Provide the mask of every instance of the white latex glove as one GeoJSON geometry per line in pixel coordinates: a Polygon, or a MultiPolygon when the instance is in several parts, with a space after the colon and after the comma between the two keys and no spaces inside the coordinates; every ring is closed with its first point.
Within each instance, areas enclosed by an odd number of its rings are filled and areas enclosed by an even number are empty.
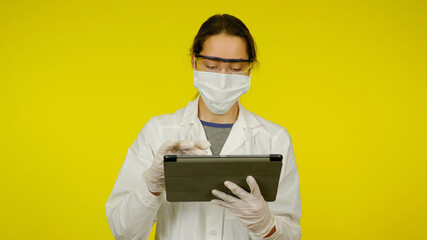
{"type": "Polygon", "coordinates": [[[249,230],[259,237],[265,237],[273,228],[275,226],[274,221],[274,217],[270,211],[267,203],[262,196],[258,185],[252,176],[248,176],[246,180],[250,188],[251,192],[249,193],[234,183],[229,181],[224,183],[227,188],[231,190],[232,193],[239,197],[237,198],[217,190],[212,191],[213,195],[219,198],[211,200],[213,204],[227,208],[233,212],[238,220],[244,224],[249,230]]]}
{"type": "Polygon", "coordinates": [[[205,155],[207,154],[206,150],[210,147],[210,142],[202,140],[198,141],[182,140],[168,140],[159,148],[156,154],[151,167],[144,172],[143,174],[148,190],[155,195],[160,195],[165,189],[164,172],[164,168],[163,159],[165,155],[205,155]]]}

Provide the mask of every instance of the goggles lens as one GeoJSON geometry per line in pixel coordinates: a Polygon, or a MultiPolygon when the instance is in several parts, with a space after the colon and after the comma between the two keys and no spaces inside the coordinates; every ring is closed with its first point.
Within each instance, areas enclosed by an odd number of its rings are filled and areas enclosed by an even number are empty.
{"type": "Polygon", "coordinates": [[[252,61],[248,60],[230,59],[223,59],[215,57],[204,56],[195,54],[195,57],[197,66],[199,67],[201,71],[214,72],[219,72],[224,68],[225,68],[227,73],[230,74],[246,74],[249,70],[252,65],[252,61]]]}

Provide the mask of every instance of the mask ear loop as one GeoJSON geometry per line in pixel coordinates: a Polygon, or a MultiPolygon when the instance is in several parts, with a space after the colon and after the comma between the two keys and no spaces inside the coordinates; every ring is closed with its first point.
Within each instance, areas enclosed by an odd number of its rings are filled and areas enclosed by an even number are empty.
{"type": "Polygon", "coordinates": [[[252,69],[253,65],[251,62],[250,71],[249,69],[250,73],[248,77],[249,77],[249,81],[250,80],[252,75],[252,69]]]}

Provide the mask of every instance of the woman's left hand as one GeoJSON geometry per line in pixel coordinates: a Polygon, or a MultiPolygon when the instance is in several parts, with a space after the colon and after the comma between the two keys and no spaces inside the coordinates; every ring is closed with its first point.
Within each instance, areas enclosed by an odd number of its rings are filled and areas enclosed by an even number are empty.
{"type": "Polygon", "coordinates": [[[246,180],[250,188],[250,193],[246,191],[234,183],[229,181],[224,182],[225,186],[234,194],[240,198],[237,198],[217,190],[212,191],[213,195],[219,198],[211,200],[213,204],[227,208],[233,212],[238,220],[242,222],[251,232],[260,237],[264,237],[269,234],[275,225],[274,222],[274,217],[270,211],[267,203],[262,196],[258,185],[252,176],[248,176],[246,180]]]}

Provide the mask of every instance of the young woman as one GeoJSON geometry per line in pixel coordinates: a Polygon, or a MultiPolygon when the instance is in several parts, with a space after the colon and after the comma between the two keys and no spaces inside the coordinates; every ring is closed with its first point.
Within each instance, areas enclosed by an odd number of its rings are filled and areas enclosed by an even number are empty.
{"type": "Polygon", "coordinates": [[[201,94],[185,107],[172,114],[163,115],[151,118],[141,131],[129,150],[113,190],[106,204],[108,222],[116,239],[147,239],[153,223],[157,221],[156,239],[234,239],[300,239],[301,234],[300,223],[301,209],[299,187],[299,179],[291,139],[286,129],[264,119],[245,109],[237,99],[249,90],[251,73],[253,64],[257,60],[254,40],[244,23],[230,15],[225,14],[213,16],[203,23],[195,38],[191,51],[191,62],[194,72],[194,84],[201,94]],[[250,193],[231,182],[224,183],[239,199],[213,189],[212,194],[218,198],[209,202],[167,202],[164,195],[163,156],[167,154],[184,155],[210,154],[219,155],[269,154],[278,153],[283,154],[283,162],[276,201],[267,203],[260,193],[258,185],[253,177],[248,176],[247,181],[250,188],[250,193]]]}

